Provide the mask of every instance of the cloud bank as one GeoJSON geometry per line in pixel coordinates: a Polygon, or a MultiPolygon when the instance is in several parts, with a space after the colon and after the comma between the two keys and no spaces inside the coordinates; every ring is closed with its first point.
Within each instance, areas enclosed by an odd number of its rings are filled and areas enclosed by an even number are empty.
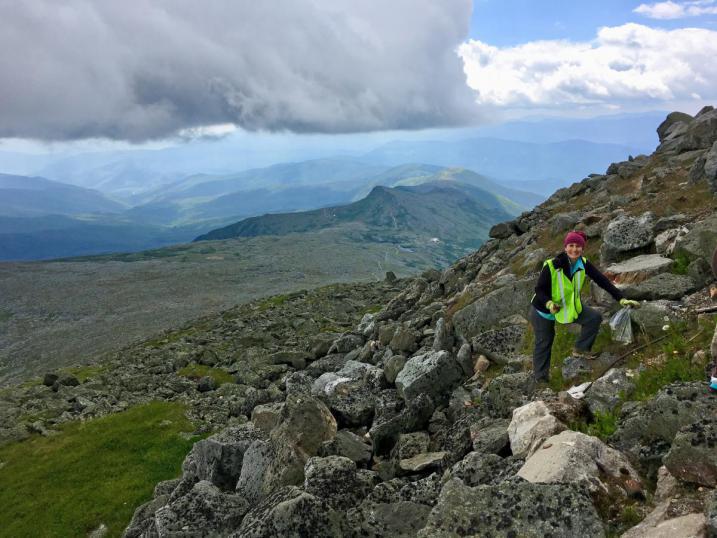
{"type": "Polygon", "coordinates": [[[109,0],[30,0],[19,2],[0,0],[0,14],[3,30],[0,34],[0,137],[66,140],[100,137],[136,142],[229,123],[250,130],[338,133],[457,125],[469,122],[476,109],[470,89],[466,86],[462,63],[454,51],[469,31],[471,0],[393,0],[389,3],[378,0],[299,0],[268,2],[249,0],[134,0],[126,3],[109,0]]]}
{"type": "Polygon", "coordinates": [[[641,4],[632,11],[645,16],[649,18],[667,20],[706,15],[717,14],[717,6],[713,0],[701,0],[679,3],[668,0],[668,1],[649,4],[641,4]]]}
{"type": "Polygon", "coordinates": [[[469,86],[475,90],[478,104],[505,107],[530,107],[561,108],[602,105],[614,107],[639,103],[658,104],[672,101],[715,100],[717,94],[717,42],[717,32],[705,29],[687,28],[668,31],[631,23],[620,26],[601,28],[593,42],[537,41],[512,47],[498,48],[476,40],[469,41],[460,47],[469,86]]]}

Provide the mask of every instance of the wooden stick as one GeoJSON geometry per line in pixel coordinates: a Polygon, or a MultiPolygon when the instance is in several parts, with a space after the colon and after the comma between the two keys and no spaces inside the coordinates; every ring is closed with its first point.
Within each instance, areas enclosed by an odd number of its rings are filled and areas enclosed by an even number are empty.
{"type": "Polygon", "coordinates": [[[712,305],[714,306],[702,307],[704,308],[695,309],[695,312],[699,314],[699,313],[703,313],[716,312],[717,310],[717,305],[712,305]]]}

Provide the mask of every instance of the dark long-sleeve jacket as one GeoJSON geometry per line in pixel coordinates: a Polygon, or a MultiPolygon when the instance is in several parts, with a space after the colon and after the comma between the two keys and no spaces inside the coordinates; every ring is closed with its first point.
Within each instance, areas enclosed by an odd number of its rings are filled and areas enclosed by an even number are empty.
{"type": "MultiPolygon", "coordinates": [[[[545,305],[552,297],[551,287],[552,281],[549,268],[546,264],[542,269],[535,288],[535,295],[532,300],[532,304],[535,308],[544,313],[550,313],[545,305]]],[[[624,297],[620,290],[613,285],[608,278],[588,260],[584,262],[586,276],[593,280],[596,284],[609,293],[617,302],[624,297]]],[[[553,259],[553,264],[556,269],[562,269],[566,275],[570,275],[570,263],[569,258],[564,251],[553,259]]]]}

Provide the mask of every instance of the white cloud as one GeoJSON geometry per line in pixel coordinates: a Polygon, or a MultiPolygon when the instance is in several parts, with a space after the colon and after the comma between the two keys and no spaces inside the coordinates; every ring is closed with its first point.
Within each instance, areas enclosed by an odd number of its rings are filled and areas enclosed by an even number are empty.
{"type": "Polygon", "coordinates": [[[641,4],[632,11],[650,18],[666,20],[669,19],[677,19],[704,15],[717,14],[717,6],[713,0],[700,0],[688,2],[678,3],[669,0],[667,1],[648,4],[641,4]]]}
{"type": "Polygon", "coordinates": [[[705,29],[687,28],[667,31],[636,24],[626,24],[621,26],[601,28],[593,42],[538,41],[501,49],[473,39],[459,47],[469,86],[475,90],[478,104],[505,107],[540,107],[558,109],[584,105],[610,107],[640,103],[662,103],[693,100],[695,95],[708,100],[717,98],[717,32],[705,29]]]}
{"type": "Polygon", "coordinates": [[[252,0],[127,0],[62,0],[0,0],[0,74],[0,138],[21,137],[49,140],[68,140],[98,137],[136,141],[158,138],[228,123],[250,130],[334,133],[456,125],[468,121],[475,106],[455,49],[469,32],[471,0],[359,0],[294,0],[265,2],[252,0]]]}

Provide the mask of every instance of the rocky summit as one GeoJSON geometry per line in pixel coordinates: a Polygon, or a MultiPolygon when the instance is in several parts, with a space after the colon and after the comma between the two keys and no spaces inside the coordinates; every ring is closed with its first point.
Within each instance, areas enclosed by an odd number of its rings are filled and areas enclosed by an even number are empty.
{"type": "MultiPolygon", "coordinates": [[[[717,243],[717,110],[707,107],[694,117],[674,112],[657,128],[661,143],[652,155],[632,156],[553,194],[545,203],[491,229],[491,241],[442,271],[430,270],[412,278],[354,285],[344,284],[252,302],[123,349],[85,380],[66,372],[48,372],[42,382],[6,389],[0,396],[0,442],[19,442],[32,435],[52,435],[60,424],[111,414],[154,399],[186,402],[197,433],[206,435],[192,447],[177,478],[157,484],[153,498],[137,508],[124,533],[125,537],[226,536],[239,537],[628,536],[717,536],[717,396],[707,390],[706,373],[717,346],[708,347],[715,324],[710,286],[715,278],[710,265],[717,243]],[[535,384],[530,369],[532,332],[525,316],[542,261],[560,252],[564,233],[579,228],[589,237],[585,253],[630,297],[643,301],[633,316],[636,337],[647,346],[632,349],[599,338],[600,356],[594,361],[569,356],[570,330],[557,335],[550,386],[535,384]],[[199,365],[226,377],[186,373],[199,365]],[[577,399],[563,389],[582,382],[582,397],[577,399]]],[[[608,318],[616,309],[612,299],[592,285],[587,300],[608,318]]]]}

